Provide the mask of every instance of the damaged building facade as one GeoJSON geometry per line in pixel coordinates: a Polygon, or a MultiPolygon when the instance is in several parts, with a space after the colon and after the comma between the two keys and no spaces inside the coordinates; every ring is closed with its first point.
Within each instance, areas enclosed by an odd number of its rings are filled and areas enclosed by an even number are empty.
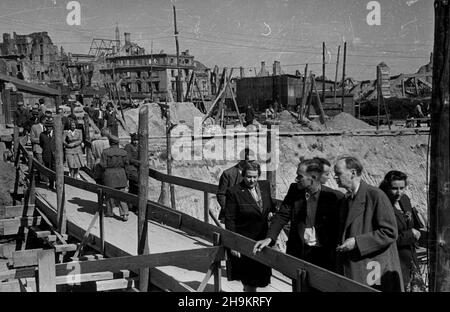
{"type": "MultiPolygon", "coordinates": [[[[125,44],[120,48],[120,52],[114,56],[106,57],[106,64],[100,71],[103,76],[104,83],[110,85],[115,83],[119,86],[120,90],[130,93],[141,93],[148,97],[152,93],[161,100],[170,100],[176,97],[176,78],[178,73],[177,66],[177,56],[173,54],[162,53],[152,54],[146,54],[144,49],[131,42],[129,33],[125,33],[125,44]]],[[[180,53],[179,62],[181,70],[181,81],[183,90],[186,90],[189,76],[194,68],[194,56],[190,55],[188,50],[180,53]]]]}

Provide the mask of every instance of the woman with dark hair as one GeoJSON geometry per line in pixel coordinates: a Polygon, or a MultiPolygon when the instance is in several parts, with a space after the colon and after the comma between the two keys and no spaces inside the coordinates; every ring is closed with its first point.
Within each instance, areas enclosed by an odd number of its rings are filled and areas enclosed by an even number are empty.
{"type": "Polygon", "coordinates": [[[386,175],[380,185],[380,189],[386,193],[392,204],[396,218],[398,229],[398,237],[396,241],[400,260],[401,267],[405,288],[410,284],[411,279],[414,269],[418,267],[418,261],[415,248],[416,244],[420,237],[420,233],[419,229],[423,227],[423,225],[419,218],[417,213],[412,206],[409,198],[405,193],[407,185],[407,176],[405,173],[398,171],[389,171],[386,175]]]}
{"type": "MultiPolygon", "coordinates": [[[[225,210],[225,223],[226,229],[237,233],[254,240],[261,240],[266,237],[268,229],[268,220],[270,212],[275,212],[275,202],[271,199],[270,184],[266,181],[258,181],[261,174],[260,164],[247,162],[243,165],[242,172],[243,180],[238,184],[228,189],[226,193],[225,210]]],[[[232,255],[230,259],[231,266],[227,266],[228,279],[233,280],[240,280],[244,287],[244,292],[255,292],[258,287],[265,287],[270,283],[271,273],[271,268],[264,265],[243,255],[236,251],[231,251],[232,255]]]]}

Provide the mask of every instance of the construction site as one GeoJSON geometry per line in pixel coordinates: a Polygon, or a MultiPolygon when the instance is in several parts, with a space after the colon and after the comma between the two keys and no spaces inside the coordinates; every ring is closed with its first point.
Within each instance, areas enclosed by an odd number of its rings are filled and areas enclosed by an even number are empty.
{"type": "MultiPolygon", "coordinates": [[[[279,207],[297,176],[297,167],[300,161],[317,157],[327,159],[334,166],[342,155],[357,156],[363,167],[362,178],[367,184],[378,187],[388,171],[397,170],[409,176],[406,192],[423,225],[416,249],[425,292],[449,291],[447,214],[448,194],[448,101],[444,104],[443,96],[448,90],[448,71],[442,74],[440,68],[450,68],[448,47],[443,44],[449,35],[448,25],[443,25],[444,17],[450,10],[448,3],[436,0],[436,23],[443,33],[435,36],[434,51],[430,51],[429,63],[417,63],[416,70],[399,74],[382,59],[371,69],[375,76],[365,80],[353,80],[346,41],[339,45],[335,63],[326,62],[328,43],[322,42],[320,72],[307,64],[293,72],[276,59],[270,69],[262,59],[260,69],[235,66],[205,65],[193,55],[189,46],[179,48],[176,9],[173,5],[175,52],[153,51],[153,42],[150,53],[133,40],[133,33],[125,32],[122,37],[118,24],[111,32],[114,39],[93,38],[87,54],[73,53],[52,43],[49,32],[42,31],[25,35],[4,33],[0,48],[0,154],[4,157],[0,164],[0,292],[147,292],[242,292],[241,282],[229,279],[229,253],[231,249],[272,268],[271,284],[257,291],[270,292],[375,292],[374,288],[287,254],[286,247],[288,228],[280,234],[275,246],[255,255],[252,251],[255,241],[226,229],[219,219],[218,185],[223,172],[240,161],[240,153],[246,147],[254,151],[263,170],[260,179],[270,181],[272,197],[279,207]],[[101,130],[91,112],[101,110],[110,102],[117,116],[119,145],[124,147],[135,133],[139,141],[139,193],[135,194],[96,183],[92,143],[101,130]],[[62,138],[55,138],[55,169],[47,168],[34,155],[33,144],[14,118],[20,102],[30,110],[42,98],[46,110],[53,113],[55,131],[62,131],[64,116],[76,115],[83,133],[83,156],[85,163],[78,179],[69,176],[69,168],[64,159],[62,138]],[[105,218],[104,206],[109,197],[139,208],[124,222],[117,217],[105,218]],[[36,179],[37,174],[56,181],[54,189],[36,179]],[[335,78],[327,78],[332,68],[335,78]],[[248,122],[249,110],[255,116],[248,122]],[[423,109],[418,116],[417,105],[423,109]]],[[[345,192],[332,177],[325,186],[345,192]]]]}

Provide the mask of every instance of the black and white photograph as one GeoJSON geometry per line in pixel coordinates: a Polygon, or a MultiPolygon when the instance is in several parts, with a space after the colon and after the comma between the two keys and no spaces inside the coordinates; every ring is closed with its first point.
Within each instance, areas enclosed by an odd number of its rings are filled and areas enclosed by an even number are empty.
{"type": "Polygon", "coordinates": [[[0,1],[0,292],[121,293],[146,292],[179,311],[234,310],[268,311],[300,296],[337,292],[430,293],[450,291],[450,2],[443,0],[4,0],[0,1]]]}

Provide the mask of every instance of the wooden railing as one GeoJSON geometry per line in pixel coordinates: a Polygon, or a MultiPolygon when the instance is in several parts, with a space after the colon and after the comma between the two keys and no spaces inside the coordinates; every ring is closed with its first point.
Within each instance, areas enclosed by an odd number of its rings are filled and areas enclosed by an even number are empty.
{"type": "MultiPolygon", "coordinates": [[[[184,213],[173,210],[155,202],[149,200],[147,204],[146,222],[150,219],[205,239],[214,243],[215,247],[235,250],[248,257],[271,267],[294,280],[293,291],[305,291],[310,287],[322,291],[331,291],[374,292],[374,289],[337,274],[271,248],[266,248],[255,256],[252,252],[255,241],[230,231],[197,219],[184,213]]],[[[101,250],[106,254],[102,206],[104,196],[109,196],[137,206],[139,201],[138,196],[101,185],[78,180],[64,175],[64,184],[98,194],[98,209],[96,213],[99,217],[101,250]]],[[[153,267],[171,264],[163,261],[163,254],[133,256],[133,260],[119,257],[117,262],[112,259],[103,260],[104,266],[99,265],[97,269],[102,270],[131,268],[144,267],[153,267]]],[[[149,174],[156,179],[208,193],[217,193],[217,186],[211,184],[175,177],[171,177],[150,169],[149,174]]],[[[215,253],[211,258],[211,266],[205,278],[201,285],[203,290],[211,275],[215,276],[215,290],[220,290],[220,261],[225,260],[225,253],[218,249],[210,250],[215,253]]],[[[55,172],[45,167],[20,144],[19,151],[28,159],[28,163],[42,174],[55,180],[55,172]]],[[[171,253],[175,262],[188,258],[189,251],[171,253]]],[[[82,245],[88,240],[90,228],[84,233],[82,245]]],[[[57,266],[57,272],[65,272],[64,265],[57,266]]],[[[79,263],[83,267],[95,267],[95,264],[79,263]]],[[[29,269],[27,273],[15,273],[24,275],[31,274],[29,269]]],[[[193,250],[192,255],[201,251],[193,250]]],[[[92,228],[93,221],[89,227],[92,228]]],[[[35,190],[28,190],[29,193],[35,190]]],[[[30,174],[31,179],[34,174],[30,174]]]]}

